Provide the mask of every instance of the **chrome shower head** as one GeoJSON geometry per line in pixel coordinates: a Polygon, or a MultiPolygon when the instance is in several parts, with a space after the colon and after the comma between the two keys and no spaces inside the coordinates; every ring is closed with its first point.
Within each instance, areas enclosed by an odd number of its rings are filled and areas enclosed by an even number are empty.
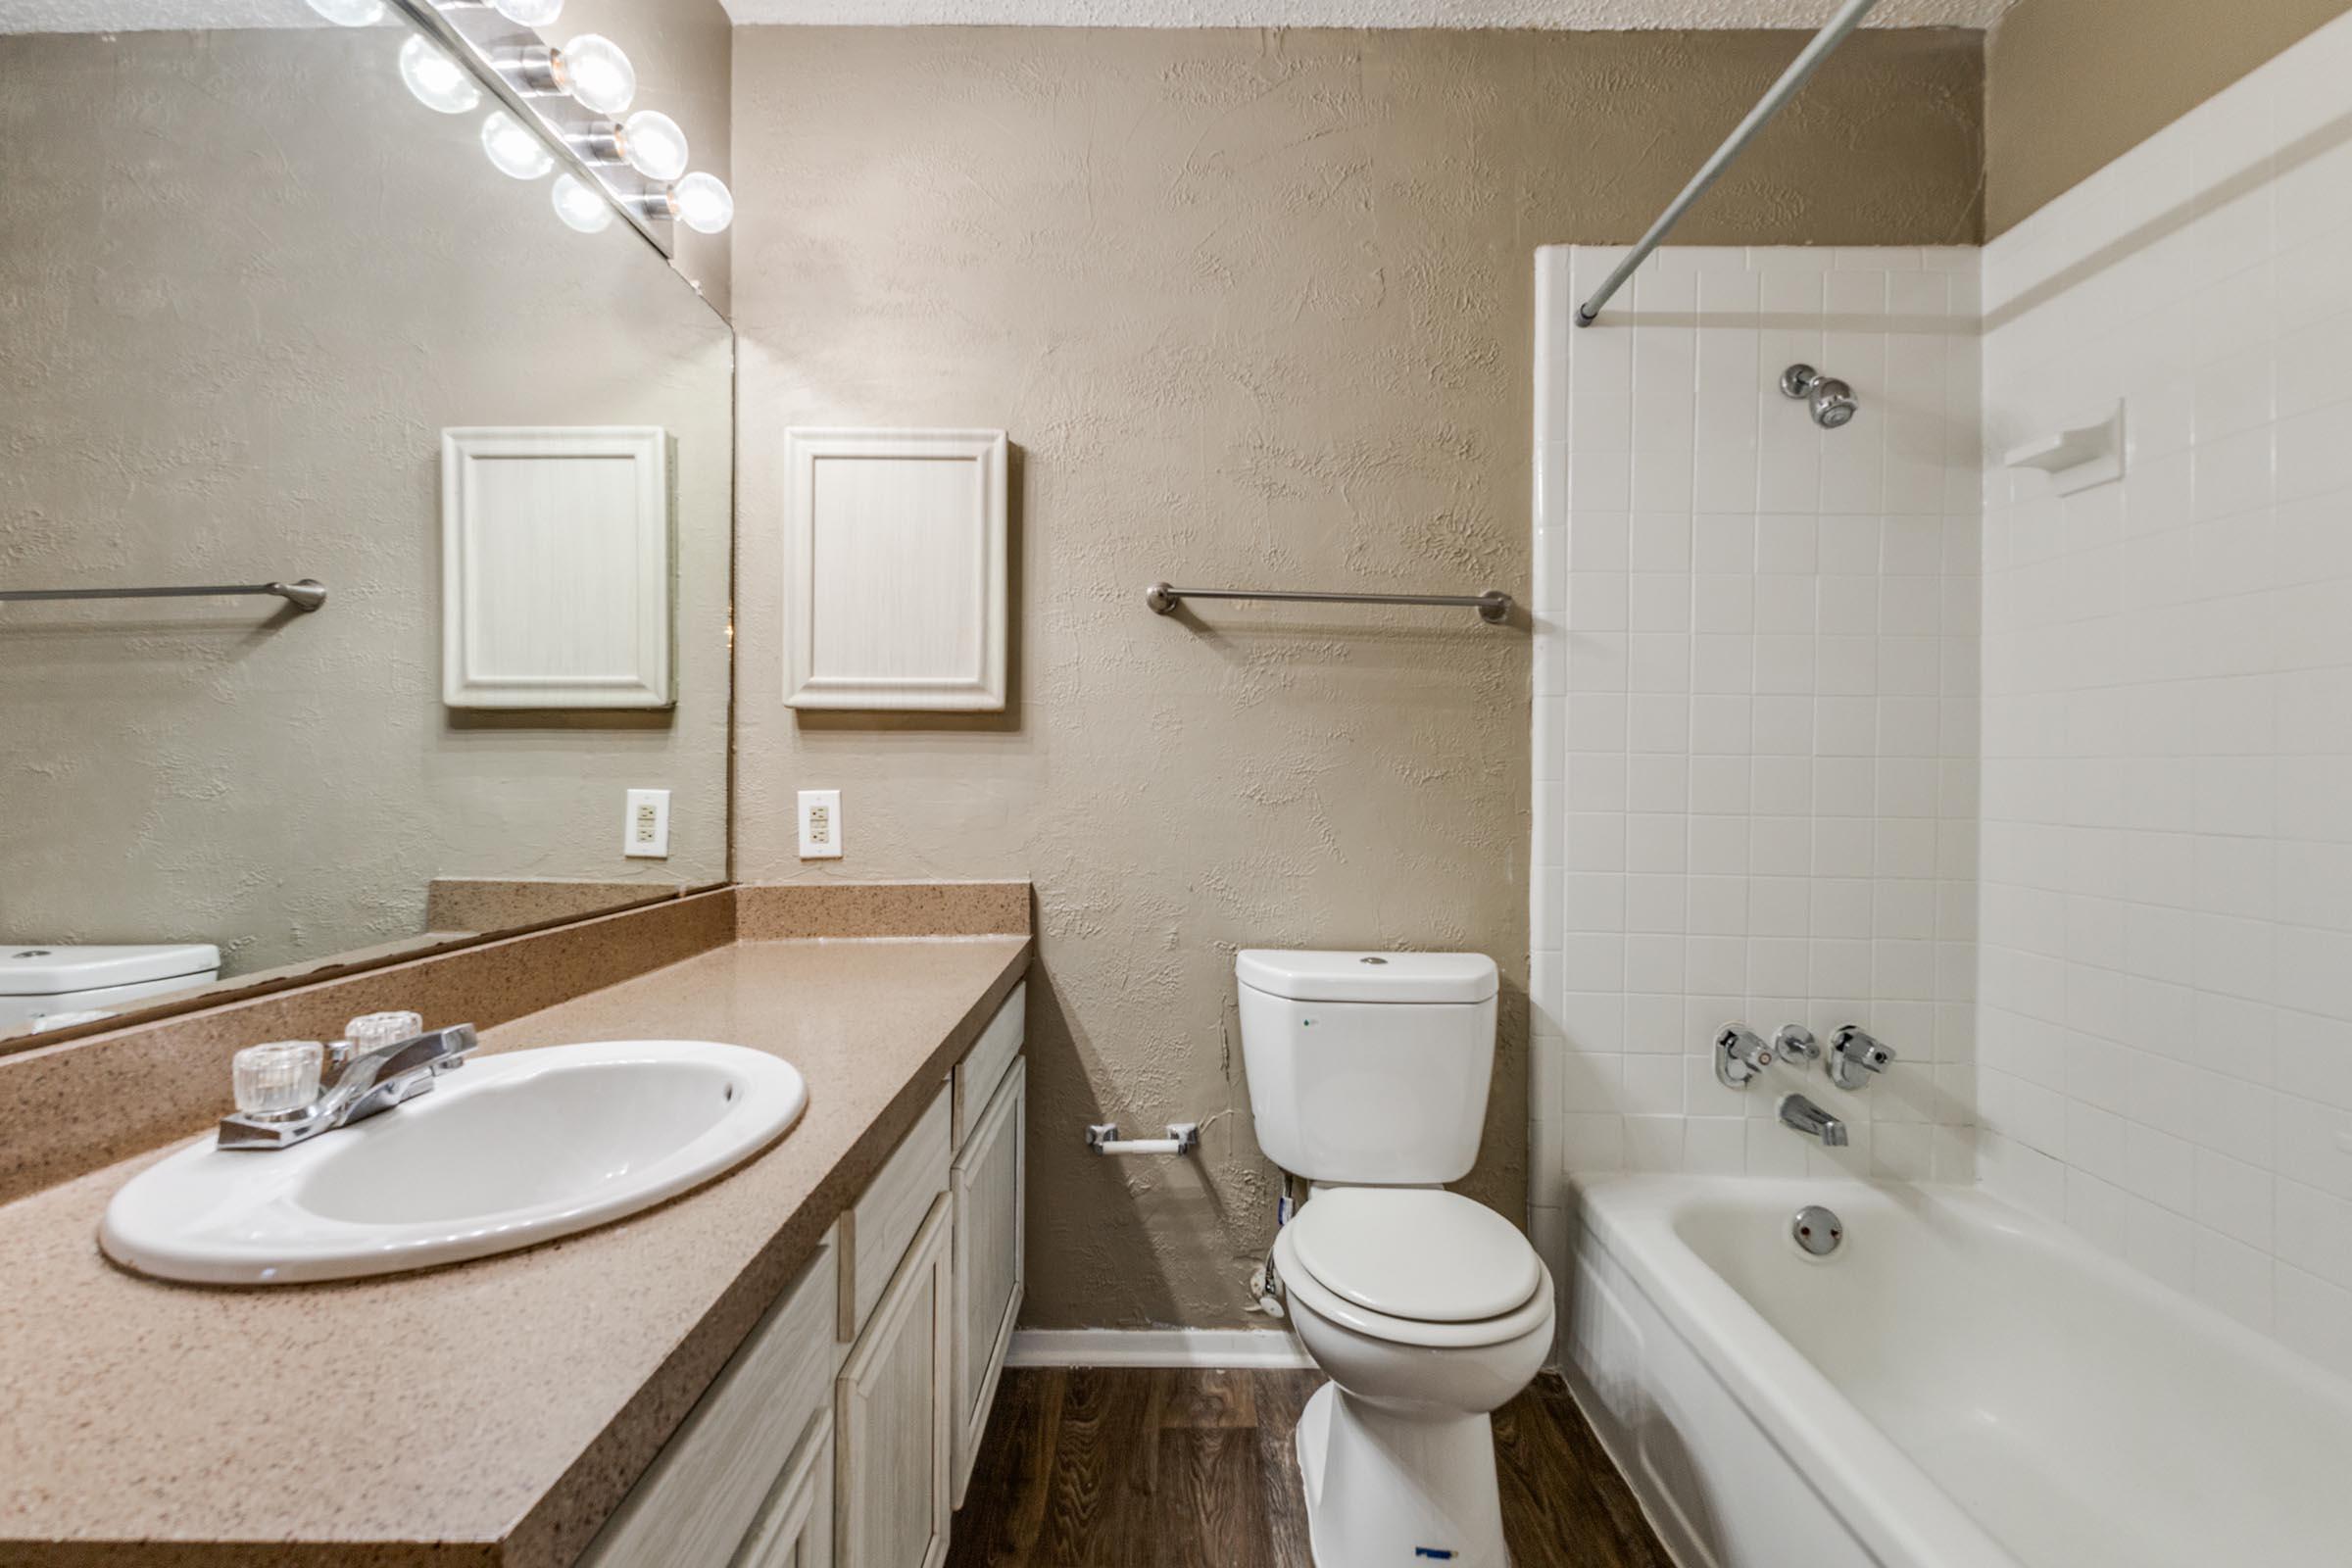
{"type": "Polygon", "coordinates": [[[1837,378],[1825,376],[1809,366],[1799,364],[1789,367],[1781,379],[1781,389],[1789,399],[1810,400],[1812,417],[1822,428],[1837,429],[1850,422],[1858,411],[1858,401],[1850,385],[1837,378]]]}

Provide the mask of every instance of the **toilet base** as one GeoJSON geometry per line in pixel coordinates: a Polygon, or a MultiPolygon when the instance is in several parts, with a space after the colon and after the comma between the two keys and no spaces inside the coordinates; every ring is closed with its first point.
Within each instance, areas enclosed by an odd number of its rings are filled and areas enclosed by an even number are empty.
{"type": "Polygon", "coordinates": [[[1311,1557],[1317,1568],[1428,1568],[1435,1562],[1461,1568],[1507,1568],[1490,1417],[1391,1410],[1356,1399],[1328,1382],[1308,1399],[1295,1434],[1305,1497],[1311,1557]]]}

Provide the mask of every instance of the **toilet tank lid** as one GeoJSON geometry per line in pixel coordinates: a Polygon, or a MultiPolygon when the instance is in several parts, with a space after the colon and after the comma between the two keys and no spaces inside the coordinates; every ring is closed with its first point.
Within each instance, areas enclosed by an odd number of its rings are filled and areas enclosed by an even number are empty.
{"type": "Polygon", "coordinates": [[[1494,998],[1498,983],[1495,962],[1484,955],[1405,952],[1244,950],[1237,955],[1236,969],[1240,982],[1259,992],[1286,999],[1305,1001],[1424,1004],[1472,1004],[1494,998]]]}
{"type": "Polygon", "coordinates": [[[220,950],[212,944],[100,945],[47,945],[36,943],[0,944],[0,996],[51,996],[204,974],[220,968],[220,950]]]}

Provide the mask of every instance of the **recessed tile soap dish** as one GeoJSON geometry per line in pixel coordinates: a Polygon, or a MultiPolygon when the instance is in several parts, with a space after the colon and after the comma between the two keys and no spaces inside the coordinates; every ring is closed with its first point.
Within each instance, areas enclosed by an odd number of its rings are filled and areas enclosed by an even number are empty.
{"type": "Polygon", "coordinates": [[[2120,401],[2102,421],[2070,426],[2009,449],[2003,458],[2006,467],[2038,469],[2051,475],[2051,491],[2061,496],[2123,478],[2125,470],[2125,405],[2120,401]]]}

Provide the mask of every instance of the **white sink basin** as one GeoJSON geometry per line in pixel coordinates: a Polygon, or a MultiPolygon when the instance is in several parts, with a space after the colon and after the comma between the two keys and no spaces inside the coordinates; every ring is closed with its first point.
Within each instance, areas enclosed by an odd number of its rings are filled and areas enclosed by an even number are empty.
{"type": "Polygon", "coordinates": [[[703,1042],[632,1041],[557,1047],[475,1058],[398,1108],[280,1151],[220,1151],[211,1135],[141,1172],[116,1194],[100,1227],[100,1245],[111,1258],[145,1275],[211,1284],[275,1284],[373,1275],[434,1266],[526,1247],[638,1212],[719,1175],[760,1151],[796,1123],[808,1101],[803,1075],[781,1058],[739,1047],[703,1042]]]}

